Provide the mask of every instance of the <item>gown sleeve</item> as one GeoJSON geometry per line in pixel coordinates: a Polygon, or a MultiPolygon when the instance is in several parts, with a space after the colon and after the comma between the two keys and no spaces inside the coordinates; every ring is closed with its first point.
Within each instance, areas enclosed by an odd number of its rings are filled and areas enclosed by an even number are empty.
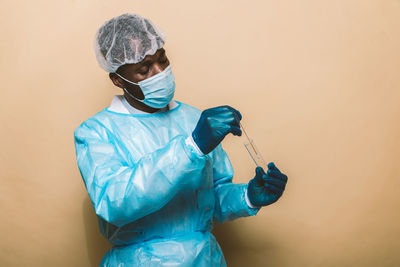
{"type": "Polygon", "coordinates": [[[233,220],[237,218],[256,215],[260,208],[250,208],[247,204],[245,197],[248,185],[245,183],[237,183],[239,184],[232,183],[233,169],[229,159],[225,151],[223,150],[220,144],[213,152],[213,169],[215,201],[214,219],[218,222],[224,222],[233,220]]]}
{"type": "Polygon", "coordinates": [[[121,154],[115,145],[100,134],[99,126],[85,122],[75,130],[74,137],[78,166],[95,210],[96,214],[106,221],[120,227],[156,211],[160,209],[174,197],[176,193],[186,187],[193,187],[196,182],[190,177],[199,177],[198,172],[203,170],[207,159],[200,156],[189,146],[185,142],[185,136],[179,135],[174,138],[165,146],[141,157],[135,164],[129,163],[125,156],[121,154]]]}

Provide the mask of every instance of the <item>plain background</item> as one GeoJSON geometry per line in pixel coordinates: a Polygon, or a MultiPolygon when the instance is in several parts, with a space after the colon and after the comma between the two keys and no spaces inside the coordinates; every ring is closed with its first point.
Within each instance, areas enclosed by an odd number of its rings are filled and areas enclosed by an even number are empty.
{"type": "MultiPolygon", "coordinates": [[[[108,19],[126,12],[135,12],[149,18],[167,33],[166,47],[177,82],[176,99],[202,109],[227,104],[239,109],[243,115],[243,124],[262,152],[267,161],[274,161],[290,178],[284,195],[278,202],[261,210],[257,216],[215,226],[215,234],[223,249],[229,266],[400,266],[400,215],[399,211],[400,167],[399,121],[400,117],[400,0],[335,0],[230,1],[226,0],[176,1],[43,0],[29,1],[2,0],[0,15],[1,130],[0,241],[0,266],[97,266],[108,245],[98,231],[97,221],[76,165],[72,131],[84,120],[109,105],[113,95],[121,93],[98,66],[93,53],[93,38],[96,30],[108,19]]],[[[243,146],[243,138],[228,136],[223,143],[235,170],[234,182],[246,182],[254,176],[254,165],[243,146]]]]}

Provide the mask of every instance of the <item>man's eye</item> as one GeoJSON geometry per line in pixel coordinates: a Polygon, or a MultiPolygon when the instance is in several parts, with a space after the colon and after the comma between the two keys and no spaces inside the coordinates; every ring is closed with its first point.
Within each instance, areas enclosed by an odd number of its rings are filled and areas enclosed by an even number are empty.
{"type": "Polygon", "coordinates": [[[140,69],[139,73],[143,75],[147,74],[149,70],[149,69],[147,66],[146,68],[140,69]]]}

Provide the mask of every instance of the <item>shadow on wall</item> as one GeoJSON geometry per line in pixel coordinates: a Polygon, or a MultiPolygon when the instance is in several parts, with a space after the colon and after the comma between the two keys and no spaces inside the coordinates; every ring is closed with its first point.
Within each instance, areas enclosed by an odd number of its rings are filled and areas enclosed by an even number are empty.
{"type": "Polygon", "coordinates": [[[82,210],[86,237],[86,241],[89,260],[90,266],[94,267],[98,267],[104,254],[112,247],[101,234],[99,228],[96,213],[95,215],[94,209],[88,196],[87,195],[83,203],[82,210]]]}

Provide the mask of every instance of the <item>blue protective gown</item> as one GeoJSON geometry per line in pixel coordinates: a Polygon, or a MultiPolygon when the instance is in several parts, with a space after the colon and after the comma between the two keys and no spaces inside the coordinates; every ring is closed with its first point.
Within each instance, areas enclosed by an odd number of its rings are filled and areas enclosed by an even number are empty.
{"type": "Polygon", "coordinates": [[[188,105],[178,102],[178,107],[162,113],[133,115],[113,112],[106,108],[82,123],[75,131],[75,143],[78,165],[86,187],[97,215],[101,232],[114,247],[107,252],[102,259],[101,266],[226,266],[222,252],[215,238],[210,232],[213,226],[213,220],[222,222],[245,216],[255,215],[259,209],[249,208],[245,200],[246,184],[232,184],[233,170],[227,155],[220,145],[208,155],[200,155],[186,140],[193,132],[202,111],[188,105]]]}

